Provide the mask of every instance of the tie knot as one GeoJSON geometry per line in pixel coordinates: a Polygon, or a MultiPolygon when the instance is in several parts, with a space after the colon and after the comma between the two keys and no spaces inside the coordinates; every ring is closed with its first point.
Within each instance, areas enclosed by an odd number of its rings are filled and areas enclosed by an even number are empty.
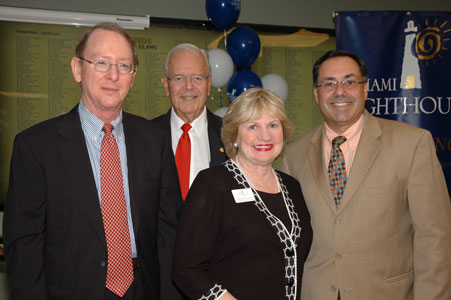
{"type": "Polygon", "coordinates": [[[105,123],[102,129],[104,131],[106,132],[104,133],[111,133],[114,128],[114,126],[108,123],[105,123]]]}
{"type": "Polygon", "coordinates": [[[182,129],[184,133],[186,133],[193,127],[188,123],[186,123],[182,125],[181,129],[182,129]]]}
{"type": "Polygon", "coordinates": [[[347,140],[346,137],[342,136],[338,136],[333,139],[332,144],[334,146],[339,146],[345,142],[347,140]]]}

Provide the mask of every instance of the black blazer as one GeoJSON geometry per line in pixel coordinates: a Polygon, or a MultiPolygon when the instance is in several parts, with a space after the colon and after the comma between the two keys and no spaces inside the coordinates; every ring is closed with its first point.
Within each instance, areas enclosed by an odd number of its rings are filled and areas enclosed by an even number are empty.
{"type": "MultiPolygon", "coordinates": [[[[207,109],[208,134],[210,150],[210,155],[211,159],[210,163],[210,167],[218,165],[227,160],[227,158],[223,144],[221,140],[221,136],[222,118],[214,114],[207,109]]],[[[170,118],[171,116],[171,108],[168,112],[156,118],[152,119],[152,121],[157,123],[163,127],[171,134],[170,118]]]]}
{"type": "MultiPolygon", "coordinates": [[[[5,206],[4,223],[5,254],[11,299],[28,300],[61,299],[103,299],[105,288],[107,257],[106,243],[98,195],[76,105],[68,114],[43,122],[16,135],[11,163],[10,182],[5,206]]],[[[160,299],[160,278],[163,290],[169,286],[171,257],[178,215],[182,203],[174,160],[169,137],[165,131],[143,118],[123,112],[123,123],[126,142],[131,209],[140,267],[139,275],[144,287],[139,299],[160,299]]]]}

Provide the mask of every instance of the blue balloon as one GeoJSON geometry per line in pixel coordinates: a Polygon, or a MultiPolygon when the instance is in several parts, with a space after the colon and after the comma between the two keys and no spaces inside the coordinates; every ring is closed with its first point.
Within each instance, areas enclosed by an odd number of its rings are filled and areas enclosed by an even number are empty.
{"type": "Polygon", "coordinates": [[[228,99],[232,102],[243,92],[249,89],[258,87],[262,87],[262,82],[258,76],[253,72],[249,70],[240,70],[232,75],[228,82],[227,93],[228,99]]]}
{"type": "Polygon", "coordinates": [[[260,40],[258,34],[252,29],[246,26],[242,26],[234,29],[229,35],[227,39],[227,51],[230,55],[233,61],[238,67],[245,68],[250,67],[257,58],[260,51],[260,40]]]}
{"type": "Polygon", "coordinates": [[[206,4],[205,6],[207,15],[209,19],[217,28],[221,29],[225,29],[229,28],[233,26],[237,20],[239,16],[241,7],[241,0],[206,0],[206,4]]]}

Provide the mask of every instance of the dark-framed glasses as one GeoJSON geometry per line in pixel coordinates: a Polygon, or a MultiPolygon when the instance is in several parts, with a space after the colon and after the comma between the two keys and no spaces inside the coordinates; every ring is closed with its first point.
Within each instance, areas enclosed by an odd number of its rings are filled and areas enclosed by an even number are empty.
{"type": "Polygon", "coordinates": [[[135,70],[135,66],[133,64],[126,62],[119,62],[115,64],[112,63],[107,60],[103,59],[99,59],[94,61],[89,60],[82,57],[78,57],[79,59],[87,62],[91,64],[91,65],[94,69],[95,70],[99,72],[108,72],[113,64],[117,67],[119,73],[122,74],[126,75],[133,74],[135,70]]]}
{"type": "Polygon", "coordinates": [[[207,79],[209,75],[203,76],[205,75],[195,75],[187,76],[181,75],[178,75],[170,77],[168,76],[167,75],[167,79],[173,82],[174,84],[179,85],[185,85],[188,81],[188,80],[193,84],[198,85],[204,83],[206,79],[207,79]]]}
{"type": "Polygon", "coordinates": [[[322,88],[325,90],[329,91],[333,91],[337,89],[339,84],[341,84],[344,89],[349,90],[355,89],[358,85],[365,83],[366,83],[366,81],[348,80],[345,80],[341,81],[327,81],[316,85],[315,87],[318,88],[322,88]]]}

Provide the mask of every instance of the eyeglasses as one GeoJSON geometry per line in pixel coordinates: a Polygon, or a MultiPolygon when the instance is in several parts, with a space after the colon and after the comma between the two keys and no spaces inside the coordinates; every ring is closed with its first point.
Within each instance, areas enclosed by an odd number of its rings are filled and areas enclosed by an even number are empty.
{"type": "Polygon", "coordinates": [[[339,84],[340,84],[344,87],[343,88],[347,90],[351,90],[355,88],[360,84],[366,83],[366,81],[345,80],[344,80],[342,81],[329,81],[319,84],[314,87],[318,88],[322,88],[321,87],[325,90],[329,91],[333,91],[337,89],[339,84]]]}
{"type": "Polygon", "coordinates": [[[89,63],[93,66],[95,71],[102,72],[108,72],[113,64],[117,67],[119,73],[122,74],[126,75],[133,74],[135,70],[135,66],[132,64],[125,62],[119,62],[116,64],[114,64],[104,59],[99,59],[95,61],[88,60],[84,58],[80,57],[77,57],[81,60],[85,61],[89,63]]]}
{"type": "Polygon", "coordinates": [[[189,81],[193,84],[197,85],[201,84],[207,79],[209,75],[204,76],[202,75],[194,75],[186,77],[187,76],[181,75],[171,77],[167,76],[167,79],[173,82],[174,84],[179,85],[185,85],[187,82],[189,77],[189,81]]]}

